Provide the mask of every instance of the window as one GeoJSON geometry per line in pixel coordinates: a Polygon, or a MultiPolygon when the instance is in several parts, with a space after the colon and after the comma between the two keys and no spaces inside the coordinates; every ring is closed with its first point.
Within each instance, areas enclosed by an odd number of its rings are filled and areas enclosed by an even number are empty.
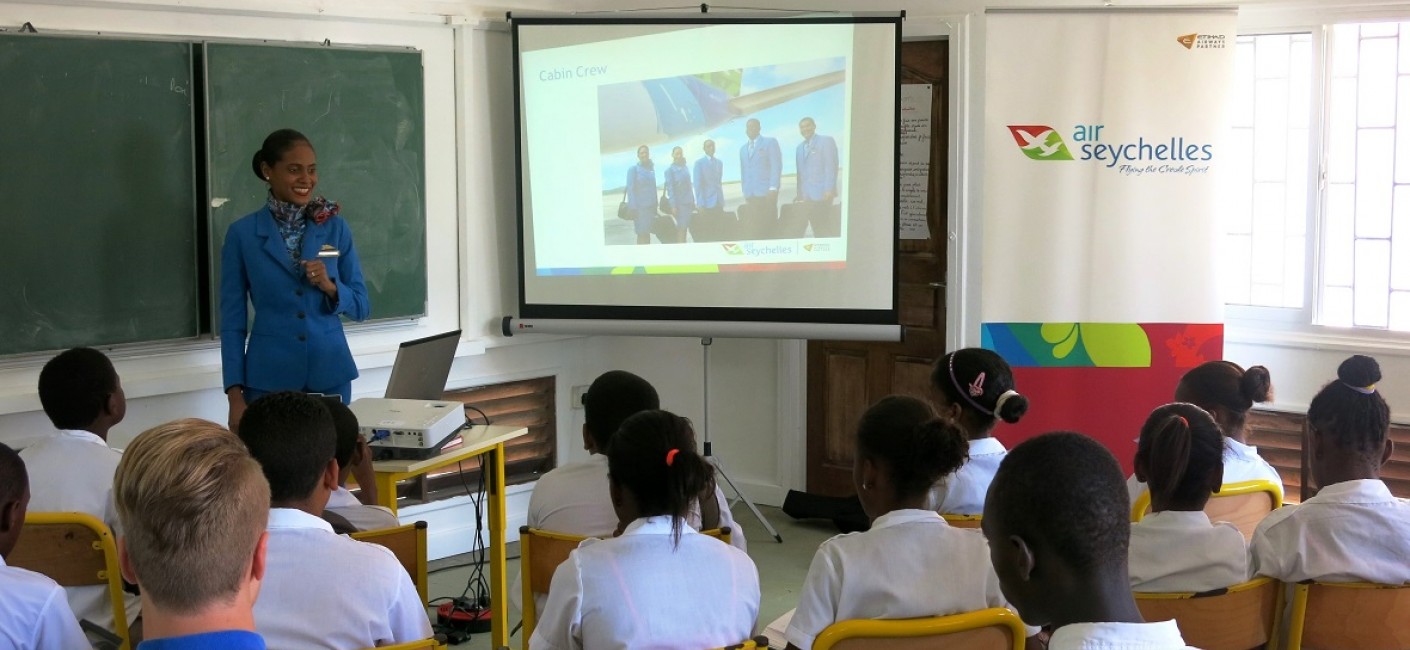
{"type": "Polygon", "coordinates": [[[1315,325],[1410,331],[1410,23],[1337,24],[1317,33],[1246,35],[1236,41],[1237,61],[1230,156],[1234,170],[1225,194],[1227,259],[1230,263],[1225,302],[1283,312],[1315,325]]]}

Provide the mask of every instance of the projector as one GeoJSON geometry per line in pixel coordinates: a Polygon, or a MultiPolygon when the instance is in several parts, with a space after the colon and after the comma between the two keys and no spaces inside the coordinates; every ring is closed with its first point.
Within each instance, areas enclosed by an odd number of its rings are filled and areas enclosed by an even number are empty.
{"type": "Polygon", "coordinates": [[[352,402],[349,407],[359,421],[359,430],[366,438],[379,459],[422,459],[436,455],[445,444],[453,440],[466,422],[463,403],[450,401],[373,398],[363,398],[352,402]]]}

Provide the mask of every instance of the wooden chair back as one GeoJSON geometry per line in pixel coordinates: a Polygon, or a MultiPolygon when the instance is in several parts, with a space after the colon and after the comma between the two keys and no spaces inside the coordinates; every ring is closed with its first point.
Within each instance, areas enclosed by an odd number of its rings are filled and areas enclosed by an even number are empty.
{"type": "MultiPolygon", "coordinates": [[[[1258,524],[1270,513],[1283,505],[1278,486],[1266,479],[1223,484],[1219,492],[1212,495],[1204,510],[1212,522],[1229,522],[1238,527],[1246,540],[1250,540],[1258,524]]],[[[1149,513],[1150,493],[1146,490],[1133,505],[1132,522],[1139,522],[1149,513]]]]}
{"type": "Polygon", "coordinates": [[[428,601],[427,539],[428,525],[424,520],[392,528],[354,532],[349,535],[352,539],[383,546],[391,550],[411,578],[423,603],[428,601]]]}
{"type": "Polygon", "coordinates": [[[1305,583],[1295,585],[1288,632],[1288,650],[1382,650],[1390,648],[1410,648],[1410,585],[1385,585],[1369,583],[1305,583]]]}
{"type": "Polygon", "coordinates": [[[1146,621],[1175,620],[1187,644],[1206,650],[1245,650],[1262,647],[1275,639],[1278,615],[1281,610],[1281,583],[1268,577],[1260,577],[1251,581],[1213,592],[1197,593],[1135,593],[1136,603],[1146,621]]]}
{"type": "Polygon", "coordinates": [[[946,513],[941,513],[941,515],[950,526],[958,528],[979,529],[982,522],[982,515],[966,515],[946,513]]]}
{"type": "Polygon", "coordinates": [[[814,641],[813,650],[1024,650],[1026,630],[1017,614],[1005,608],[991,608],[978,611],[946,616],[891,620],[856,620],[840,621],[825,628],[814,641]]]}
{"type": "Polygon", "coordinates": [[[366,650],[441,650],[447,647],[445,640],[441,636],[435,637],[387,646],[380,646],[376,648],[370,648],[366,650]]]}
{"type": "Polygon", "coordinates": [[[6,560],[7,564],[43,574],[64,587],[107,585],[113,610],[116,634],[123,639],[121,650],[130,650],[131,645],[115,540],[107,525],[89,514],[74,512],[28,512],[14,550],[6,560]]]}

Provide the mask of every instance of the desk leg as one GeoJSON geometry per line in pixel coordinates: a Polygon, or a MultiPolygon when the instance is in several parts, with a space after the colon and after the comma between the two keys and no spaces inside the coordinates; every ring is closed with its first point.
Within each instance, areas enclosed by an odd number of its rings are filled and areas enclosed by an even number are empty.
{"type": "Polygon", "coordinates": [[[491,459],[485,466],[490,475],[486,484],[489,492],[488,516],[490,567],[490,595],[492,606],[491,629],[491,647],[498,648],[508,646],[509,633],[507,612],[509,604],[506,580],[506,554],[505,541],[507,522],[505,510],[504,447],[502,443],[496,445],[490,453],[491,459]]]}
{"type": "Polygon", "coordinates": [[[394,516],[397,515],[397,494],[396,487],[398,476],[396,473],[388,472],[378,472],[374,474],[378,492],[378,499],[381,505],[388,508],[394,516]]]}

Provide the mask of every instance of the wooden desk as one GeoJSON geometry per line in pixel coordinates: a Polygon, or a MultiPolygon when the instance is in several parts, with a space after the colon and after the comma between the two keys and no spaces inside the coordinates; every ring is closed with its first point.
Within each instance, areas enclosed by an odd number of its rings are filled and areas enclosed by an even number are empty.
{"type": "Polygon", "coordinates": [[[488,517],[490,572],[490,596],[492,604],[491,635],[491,647],[507,646],[509,634],[507,611],[509,604],[506,577],[506,560],[505,537],[507,522],[505,510],[504,457],[504,442],[528,434],[527,428],[509,426],[479,425],[463,431],[461,444],[438,455],[424,460],[387,460],[373,462],[380,504],[389,508],[395,514],[397,510],[396,485],[398,481],[424,475],[436,469],[459,463],[475,456],[485,455],[484,471],[488,495],[488,517]]]}

